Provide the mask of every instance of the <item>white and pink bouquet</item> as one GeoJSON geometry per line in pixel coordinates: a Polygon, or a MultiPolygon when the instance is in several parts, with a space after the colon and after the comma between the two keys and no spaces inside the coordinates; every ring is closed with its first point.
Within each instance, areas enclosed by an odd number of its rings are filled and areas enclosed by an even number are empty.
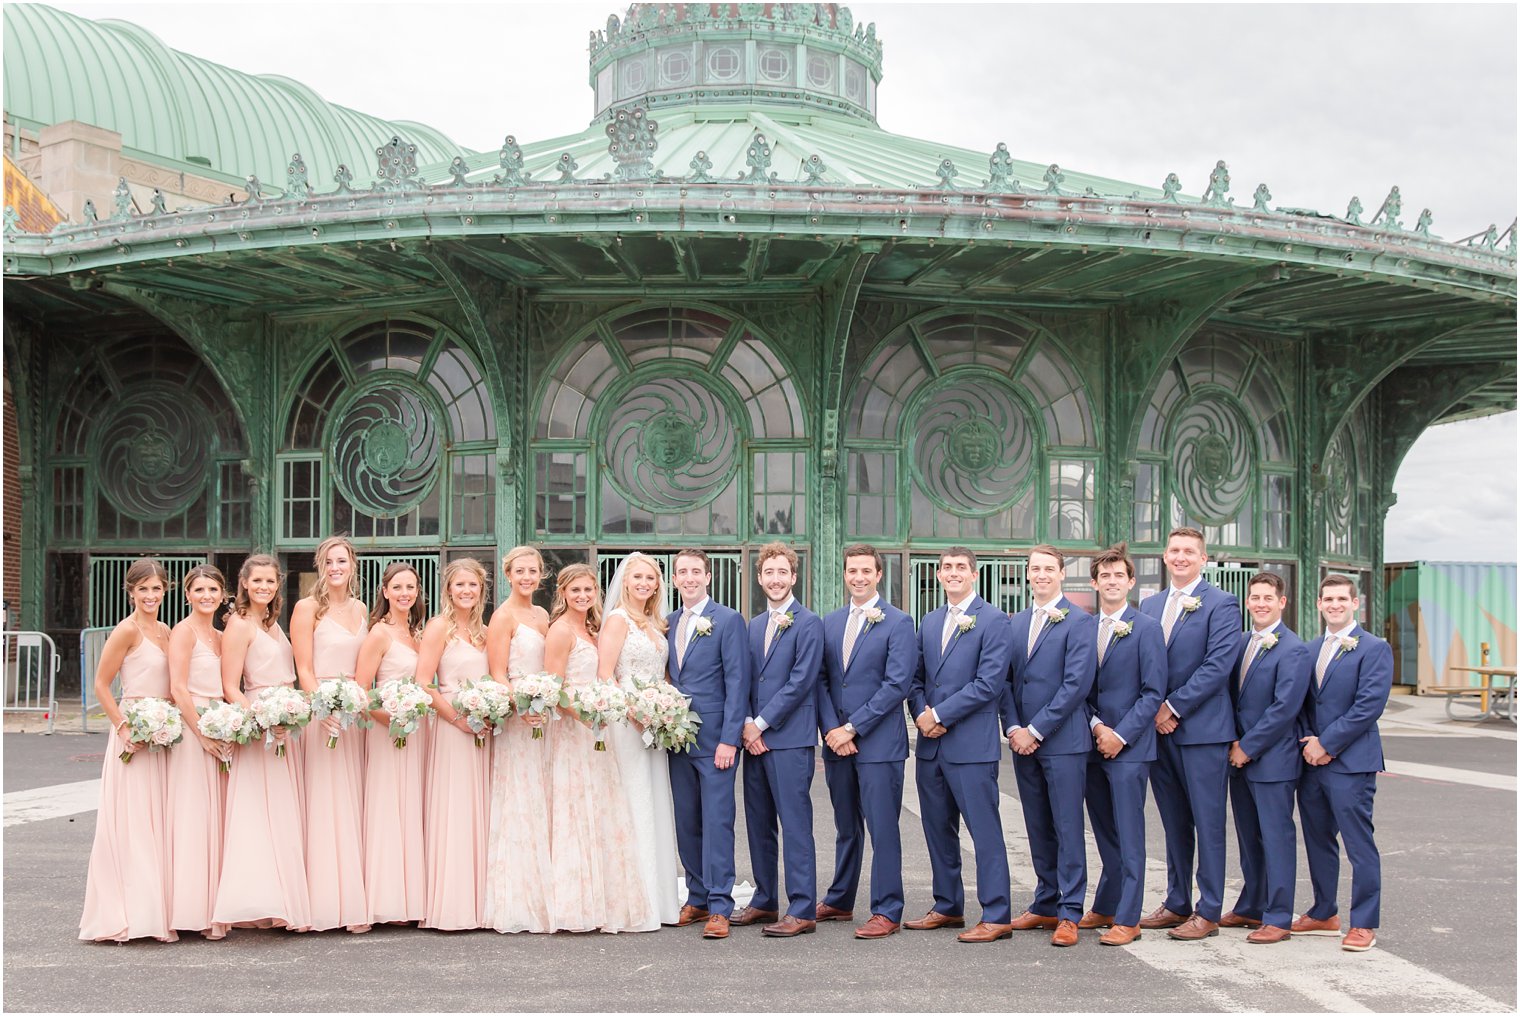
{"type": "MultiPolygon", "coordinates": [[[[546,672],[520,675],[512,680],[512,690],[516,712],[523,717],[534,716],[543,717],[546,721],[555,717],[554,710],[558,707],[569,707],[569,702],[560,677],[546,672]]],[[[544,737],[543,726],[532,726],[532,739],[540,739],[544,737]]]]}
{"type": "Polygon", "coordinates": [[[418,730],[426,717],[434,711],[431,698],[427,691],[410,679],[392,679],[382,683],[370,693],[370,709],[385,711],[390,717],[388,733],[397,749],[404,748],[410,735],[418,730]]]}
{"type": "MultiPolygon", "coordinates": [[[[179,709],[169,700],[153,697],[145,697],[125,704],[122,711],[128,727],[127,741],[148,745],[149,750],[158,751],[177,743],[183,738],[183,723],[179,709]]],[[[130,764],[135,752],[123,751],[118,758],[125,764],[130,764]]]]}
{"type": "Polygon", "coordinates": [[[606,751],[606,728],[612,724],[626,721],[629,703],[626,695],[616,683],[597,682],[592,684],[575,688],[570,691],[570,705],[581,720],[591,726],[595,738],[594,751],[606,751]]]}
{"type": "MultiPolygon", "coordinates": [[[[201,734],[212,740],[230,743],[246,744],[258,737],[259,727],[252,714],[241,706],[230,702],[218,702],[199,709],[198,729],[201,734]]],[[[231,761],[219,760],[219,766],[222,772],[230,772],[231,761]]]]}
{"type": "Polygon", "coordinates": [[[475,734],[475,744],[477,748],[484,748],[487,728],[491,728],[491,736],[498,735],[514,707],[513,695],[508,686],[489,678],[483,678],[478,681],[466,681],[460,691],[451,702],[454,709],[466,719],[467,724],[475,734]]]}
{"type": "Polygon", "coordinates": [[[251,709],[254,719],[265,732],[265,746],[274,745],[276,758],[286,756],[286,744],[273,738],[273,727],[285,727],[295,733],[311,720],[311,707],[305,695],[295,688],[281,685],[259,689],[251,698],[251,709]]]}
{"type": "Polygon", "coordinates": [[[690,706],[690,699],[666,681],[656,678],[636,682],[634,693],[629,698],[632,718],[643,727],[642,739],[646,748],[685,752],[695,744],[702,719],[690,706]]]}
{"type": "MultiPolygon", "coordinates": [[[[312,717],[316,720],[323,720],[330,716],[337,718],[341,729],[346,729],[357,721],[363,726],[369,725],[365,713],[369,705],[369,696],[357,682],[348,677],[323,679],[312,694],[311,701],[312,717]]],[[[326,747],[334,750],[338,743],[338,735],[328,735],[326,747]]]]}

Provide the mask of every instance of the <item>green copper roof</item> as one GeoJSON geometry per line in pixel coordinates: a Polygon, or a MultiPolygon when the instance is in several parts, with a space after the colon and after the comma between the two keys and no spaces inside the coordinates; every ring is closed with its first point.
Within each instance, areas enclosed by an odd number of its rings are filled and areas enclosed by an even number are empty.
{"type": "Polygon", "coordinates": [[[137,25],[115,20],[93,21],[36,3],[4,5],[4,100],[6,117],[32,129],[74,119],[121,133],[124,149],[162,159],[205,166],[216,174],[240,180],[255,173],[265,185],[283,186],[291,154],[300,153],[315,182],[329,181],[340,164],[346,164],[359,183],[374,179],[378,147],[398,133],[417,145],[419,161],[445,160],[463,150],[441,132],[421,124],[388,121],[326,102],[309,87],[281,76],[248,74],[168,48],[156,36],[137,25]]]}

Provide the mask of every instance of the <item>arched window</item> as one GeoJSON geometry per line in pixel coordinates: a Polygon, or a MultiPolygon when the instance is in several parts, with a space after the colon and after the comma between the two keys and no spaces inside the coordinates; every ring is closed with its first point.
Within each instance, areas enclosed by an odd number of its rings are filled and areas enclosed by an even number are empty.
{"type": "Polygon", "coordinates": [[[389,320],[370,323],[327,343],[308,365],[291,401],[278,460],[279,506],[278,530],[282,544],[316,542],[330,532],[347,532],[357,540],[434,545],[445,541],[482,542],[494,536],[496,424],[489,394],[473,355],[446,329],[422,322],[389,320]]]}
{"type": "Polygon", "coordinates": [[[1134,497],[1134,540],[1140,544],[1160,544],[1172,527],[1188,524],[1202,529],[1210,546],[1291,551],[1292,459],[1287,402],[1261,339],[1214,330],[1198,333],[1166,369],[1142,418],[1138,437],[1134,497]]]}
{"type": "Polygon", "coordinates": [[[52,436],[50,545],[72,547],[124,545],[158,552],[177,543],[202,548],[247,541],[250,530],[250,490],[241,462],[248,456],[246,436],[224,390],[206,363],[180,339],[167,333],[148,336],[126,336],[94,346],[80,355],[78,372],[59,398],[52,436]]]}
{"type": "Polygon", "coordinates": [[[1039,539],[1084,542],[1094,539],[1098,433],[1085,385],[1063,349],[1045,333],[1021,321],[994,315],[951,312],[920,316],[892,333],[861,364],[846,416],[845,442],[848,535],[897,541],[919,537],[1032,542],[1039,539]]]}
{"type": "Polygon", "coordinates": [[[1370,563],[1372,556],[1371,526],[1375,509],[1372,502],[1372,482],[1368,451],[1368,428],[1364,408],[1356,412],[1332,440],[1325,460],[1319,492],[1325,523],[1325,556],[1332,561],[1350,564],[1370,563]]]}
{"type": "Polygon", "coordinates": [[[662,307],[638,310],[602,320],[559,358],[541,396],[533,446],[535,531],[544,540],[613,540],[649,534],[677,539],[700,537],[741,542],[756,536],[806,534],[808,451],[802,400],[786,366],[768,344],[743,323],[703,309],[662,307]]]}

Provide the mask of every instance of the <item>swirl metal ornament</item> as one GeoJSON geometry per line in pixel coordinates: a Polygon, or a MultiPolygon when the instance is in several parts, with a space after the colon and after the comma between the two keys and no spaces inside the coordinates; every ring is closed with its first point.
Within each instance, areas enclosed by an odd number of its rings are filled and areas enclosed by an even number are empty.
{"type": "Polygon", "coordinates": [[[1024,405],[1004,379],[987,376],[949,375],[932,384],[922,397],[913,430],[913,467],[920,483],[933,500],[946,510],[969,515],[990,515],[1011,505],[1033,480],[1035,431],[1024,405]]]}
{"type": "Polygon", "coordinates": [[[693,379],[657,377],[629,384],[609,400],[612,406],[604,431],[603,448],[610,481],[627,500],[657,512],[685,511],[709,502],[728,486],[738,462],[741,437],[732,421],[733,410],[714,390],[693,379]]]}
{"type": "Polygon", "coordinates": [[[335,483],[349,503],[376,518],[394,518],[419,504],[436,484],[442,440],[438,414],[423,395],[410,385],[393,379],[360,390],[335,417],[330,439],[335,483]]]}
{"type": "Polygon", "coordinates": [[[94,466],[103,494],[123,515],[142,521],[158,521],[187,509],[204,491],[213,433],[209,411],[196,400],[186,398],[180,389],[151,384],[134,388],[130,402],[117,402],[105,411],[99,427],[101,438],[95,450],[94,466]]]}
{"type": "Polygon", "coordinates": [[[1342,430],[1341,434],[1334,440],[1326,466],[1324,504],[1327,520],[1333,532],[1344,533],[1349,531],[1352,516],[1357,480],[1353,445],[1346,431],[1342,430]]]}
{"type": "Polygon", "coordinates": [[[1210,393],[1195,399],[1179,412],[1173,428],[1174,467],[1173,471],[1175,491],[1185,504],[1189,516],[1211,525],[1226,524],[1235,518],[1251,491],[1256,457],[1251,425],[1242,411],[1228,397],[1210,393]]]}

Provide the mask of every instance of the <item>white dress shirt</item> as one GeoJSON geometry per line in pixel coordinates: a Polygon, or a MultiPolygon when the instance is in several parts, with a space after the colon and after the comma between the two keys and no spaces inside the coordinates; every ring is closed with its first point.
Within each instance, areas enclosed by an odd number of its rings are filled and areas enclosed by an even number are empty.
{"type": "MultiPolygon", "coordinates": [[[[1182,587],[1169,587],[1168,597],[1174,589],[1184,597],[1192,596],[1202,578],[1201,574],[1186,586],[1182,587]]],[[[1174,717],[1180,720],[1181,715],[1167,698],[1164,703],[1172,713],[1174,717]]],[[[1179,616],[1176,623],[1180,623],[1180,614],[1182,609],[1179,602],[1179,616]]]]}

